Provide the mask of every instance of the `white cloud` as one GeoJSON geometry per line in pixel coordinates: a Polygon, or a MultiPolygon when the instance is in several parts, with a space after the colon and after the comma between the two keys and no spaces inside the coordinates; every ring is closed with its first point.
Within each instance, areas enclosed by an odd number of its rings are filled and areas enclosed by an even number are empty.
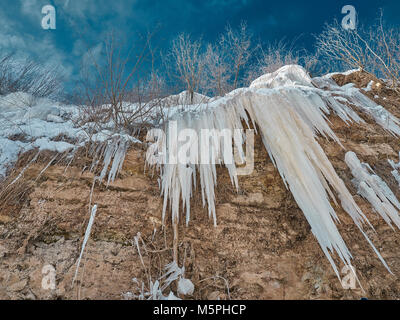
{"type": "Polygon", "coordinates": [[[55,44],[51,32],[40,29],[41,5],[42,1],[36,0],[23,0],[18,11],[12,10],[17,8],[10,6],[7,11],[0,11],[0,55],[13,52],[20,58],[32,58],[36,61],[45,65],[57,65],[60,71],[69,76],[72,74],[73,67],[67,63],[67,57],[64,52],[58,49],[55,44]],[[26,33],[26,24],[39,17],[37,21],[39,34],[26,33]],[[22,17],[26,17],[29,21],[24,21],[22,17]]]}
{"type": "Polygon", "coordinates": [[[21,0],[21,13],[33,21],[35,21],[40,25],[41,20],[43,16],[42,17],[41,11],[43,6],[49,3],[47,2],[49,1],[41,0],[21,0]]]}

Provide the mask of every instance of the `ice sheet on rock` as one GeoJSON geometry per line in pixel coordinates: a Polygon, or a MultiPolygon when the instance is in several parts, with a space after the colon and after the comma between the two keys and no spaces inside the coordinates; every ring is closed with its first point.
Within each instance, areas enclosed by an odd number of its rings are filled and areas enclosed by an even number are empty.
{"type": "Polygon", "coordinates": [[[178,282],[178,286],[177,290],[178,294],[185,295],[185,296],[190,295],[188,296],[193,295],[194,291],[194,286],[192,282],[188,279],[181,277],[178,282]]]}
{"type": "Polygon", "coordinates": [[[370,202],[373,207],[389,225],[393,228],[392,224],[394,223],[400,229],[400,217],[398,211],[400,208],[400,203],[392,191],[384,181],[370,169],[368,165],[360,162],[358,158],[354,152],[347,152],[345,158],[345,162],[351,170],[353,177],[354,175],[353,183],[357,188],[360,195],[370,202]]]}
{"type": "Polygon", "coordinates": [[[37,148],[41,151],[48,150],[48,151],[52,151],[60,153],[65,152],[69,150],[75,149],[75,145],[73,145],[69,143],[61,141],[52,141],[47,138],[42,138],[35,140],[32,144],[32,148],[37,148]]]}
{"type": "Polygon", "coordinates": [[[355,121],[357,124],[364,121],[350,107],[343,103],[343,98],[334,95],[329,91],[340,90],[340,88],[330,77],[323,77],[311,78],[307,73],[305,69],[296,65],[288,65],[290,66],[285,66],[273,73],[264,75],[252,82],[250,88],[256,89],[259,88],[265,88],[270,89],[284,87],[286,88],[291,87],[299,88],[304,87],[302,91],[309,92],[313,92],[321,97],[324,101],[323,105],[325,109],[324,112],[329,115],[328,109],[324,106],[326,105],[336,113],[343,121],[348,122],[355,121]],[[319,90],[316,88],[323,89],[327,89],[328,91],[319,90]]]}
{"type": "Polygon", "coordinates": [[[203,104],[208,102],[211,98],[207,96],[194,92],[193,94],[193,98],[192,100],[189,91],[184,91],[176,95],[172,95],[167,97],[163,99],[161,99],[161,105],[164,105],[170,107],[170,106],[187,105],[203,104]]]}
{"type": "Polygon", "coordinates": [[[362,89],[366,92],[370,92],[371,91],[373,86],[375,82],[372,80],[368,83],[368,84],[366,88],[364,88],[362,89]]]}
{"type": "Polygon", "coordinates": [[[0,176],[6,176],[7,168],[15,163],[21,153],[36,148],[40,151],[48,150],[60,153],[68,151],[74,151],[88,143],[103,143],[104,149],[100,149],[108,156],[101,177],[102,180],[108,172],[108,183],[114,180],[122,166],[127,149],[131,143],[141,143],[137,139],[124,133],[115,133],[111,126],[110,130],[94,131],[94,123],[86,123],[83,127],[79,127],[74,123],[80,112],[78,106],[64,105],[45,99],[35,98],[28,94],[19,92],[0,97],[0,147],[0,176]],[[68,142],[62,140],[68,138],[68,142]]]}
{"type": "Polygon", "coordinates": [[[359,72],[362,70],[359,68],[357,69],[351,69],[344,72],[334,72],[324,75],[324,78],[330,79],[335,75],[343,75],[347,76],[357,72],[359,72]]]}
{"type": "Polygon", "coordinates": [[[26,150],[27,144],[17,141],[12,141],[8,139],[1,137],[0,138],[0,178],[5,176],[10,165],[14,163],[18,160],[18,156],[22,150],[26,150]]]}

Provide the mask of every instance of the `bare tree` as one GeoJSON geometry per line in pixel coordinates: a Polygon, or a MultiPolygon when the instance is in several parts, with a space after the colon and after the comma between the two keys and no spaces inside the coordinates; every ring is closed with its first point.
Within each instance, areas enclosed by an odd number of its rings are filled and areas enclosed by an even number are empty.
{"type": "Polygon", "coordinates": [[[298,53],[294,51],[293,46],[289,46],[283,39],[278,42],[273,43],[268,45],[265,49],[262,46],[260,49],[261,53],[258,59],[259,68],[262,74],[269,73],[273,72],[286,65],[295,64],[300,64],[300,57],[298,53]]]}
{"type": "Polygon", "coordinates": [[[242,22],[237,30],[228,25],[225,31],[215,43],[204,46],[201,40],[193,41],[189,35],[183,33],[173,40],[171,54],[173,65],[169,59],[166,64],[171,68],[171,65],[175,66],[178,77],[189,93],[191,102],[193,102],[193,97],[195,92],[223,96],[228,92],[235,89],[244,82],[245,69],[249,64],[252,55],[256,48],[252,46],[252,34],[248,30],[246,22],[242,22]]]}
{"type": "Polygon", "coordinates": [[[193,102],[194,94],[196,92],[201,88],[204,80],[205,62],[204,54],[202,51],[202,45],[201,41],[193,41],[188,34],[182,33],[174,40],[173,39],[171,55],[180,81],[185,85],[186,89],[189,93],[190,101],[193,102]]]}
{"type": "Polygon", "coordinates": [[[207,91],[214,95],[224,96],[230,89],[229,80],[231,76],[231,70],[227,61],[226,52],[222,50],[220,46],[216,45],[208,44],[207,49],[205,56],[206,75],[207,81],[206,80],[207,91]]]}
{"type": "Polygon", "coordinates": [[[229,60],[233,71],[233,89],[235,89],[239,86],[241,72],[248,63],[255,48],[252,47],[252,33],[248,31],[247,24],[242,21],[238,29],[232,29],[230,25],[227,26],[225,32],[220,39],[220,43],[224,50],[228,55],[229,60]]]}
{"type": "Polygon", "coordinates": [[[247,75],[247,82],[249,83],[264,74],[274,72],[283,66],[296,64],[302,66],[310,73],[316,72],[316,66],[318,61],[316,55],[311,54],[304,49],[295,49],[294,42],[289,43],[284,39],[262,46],[260,43],[257,47],[257,51],[254,55],[255,63],[248,68],[247,75]]]}

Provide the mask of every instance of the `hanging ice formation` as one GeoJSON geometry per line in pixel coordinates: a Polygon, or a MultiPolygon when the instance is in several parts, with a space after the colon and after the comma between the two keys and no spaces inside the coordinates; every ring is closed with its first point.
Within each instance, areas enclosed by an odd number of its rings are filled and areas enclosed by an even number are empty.
{"type": "Polygon", "coordinates": [[[357,188],[360,195],[365,198],[382,217],[387,223],[387,224],[393,228],[392,223],[394,223],[400,230],[400,217],[398,213],[400,209],[400,203],[387,184],[377,175],[375,173],[368,164],[362,163],[360,161],[354,152],[347,152],[345,158],[346,163],[351,170],[353,177],[354,175],[353,183],[357,188]]]}
{"type": "MultiPolygon", "coordinates": [[[[323,150],[316,140],[316,134],[331,139],[340,145],[340,141],[329,127],[326,116],[332,110],[344,121],[349,123],[353,121],[359,122],[363,121],[345,102],[355,103],[358,108],[378,117],[375,104],[370,100],[366,99],[353,88],[340,88],[328,78],[310,79],[304,69],[299,66],[286,66],[272,74],[265,75],[253,82],[249,88],[235,90],[226,96],[194,110],[187,107],[186,112],[173,114],[165,125],[165,135],[150,133],[154,142],[148,150],[146,159],[150,166],[155,166],[160,169],[161,179],[161,191],[164,198],[163,221],[169,202],[173,219],[179,219],[180,204],[182,200],[182,209],[186,209],[186,223],[190,221],[190,202],[196,183],[196,172],[200,179],[200,189],[203,201],[203,206],[208,205],[208,212],[216,225],[215,194],[214,190],[217,184],[216,164],[224,164],[227,168],[234,187],[239,188],[235,163],[230,163],[232,150],[232,141],[239,151],[239,155],[243,155],[243,145],[245,141],[243,134],[233,134],[230,143],[223,143],[214,136],[211,145],[214,152],[207,152],[201,140],[198,144],[193,140],[177,139],[178,133],[185,129],[191,129],[201,138],[201,129],[214,129],[215,135],[222,130],[242,129],[242,119],[247,126],[251,123],[259,130],[264,146],[286,185],[311,226],[312,231],[339,278],[339,272],[330,254],[336,252],[345,265],[351,266],[351,255],[335,224],[339,220],[331,204],[330,199],[337,205],[334,193],[338,196],[342,207],[351,217],[384,264],[388,268],[383,259],[367,237],[362,228],[365,222],[372,227],[343,182],[338,176],[323,150]],[[172,157],[189,146],[198,151],[192,159],[181,157],[177,163],[170,161],[172,157]],[[209,153],[208,164],[200,163],[198,158],[209,153]],[[325,87],[331,87],[330,90],[321,90],[325,87]]],[[[397,119],[385,110],[386,121],[377,122],[393,134],[400,134],[397,119]]]]}
{"type": "Polygon", "coordinates": [[[90,171],[94,171],[101,162],[102,169],[100,175],[95,179],[102,182],[108,172],[107,181],[107,185],[115,180],[116,176],[122,168],[125,159],[126,153],[131,143],[136,143],[139,141],[134,138],[127,135],[118,134],[114,134],[113,136],[105,138],[103,137],[95,137],[93,142],[100,142],[98,143],[92,143],[90,151],[93,157],[92,165],[91,166],[90,171]]]}

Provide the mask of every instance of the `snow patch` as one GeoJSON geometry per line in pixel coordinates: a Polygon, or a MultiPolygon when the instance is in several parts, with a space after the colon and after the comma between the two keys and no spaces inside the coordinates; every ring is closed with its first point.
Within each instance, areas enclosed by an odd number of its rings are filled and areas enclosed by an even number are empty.
{"type": "Polygon", "coordinates": [[[263,75],[255,80],[251,83],[250,88],[271,88],[269,89],[275,88],[282,87],[303,85],[304,86],[312,86],[311,79],[304,68],[300,66],[296,65],[288,65],[282,67],[276,71],[272,73],[263,75]]]}

